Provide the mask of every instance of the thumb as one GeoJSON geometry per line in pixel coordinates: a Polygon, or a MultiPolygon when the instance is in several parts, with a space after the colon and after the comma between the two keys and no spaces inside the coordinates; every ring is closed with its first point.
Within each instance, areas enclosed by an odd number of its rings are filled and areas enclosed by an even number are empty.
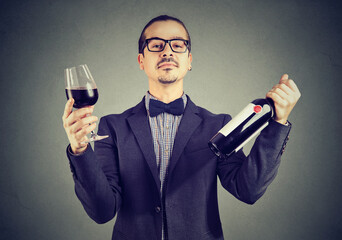
{"type": "Polygon", "coordinates": [[[63,115],[63,119],[65,119],[71,114],[74,102],[74,99],[72,98],[70,98],[67,102],[65,106],[64,114],[63,115]]]}
{"type": "Polygon", "coordinates": [[[287,80],[288,80],[289,77],[288,74],[283,74],[279,82],[279,84],[283,83],[287,80]]]}

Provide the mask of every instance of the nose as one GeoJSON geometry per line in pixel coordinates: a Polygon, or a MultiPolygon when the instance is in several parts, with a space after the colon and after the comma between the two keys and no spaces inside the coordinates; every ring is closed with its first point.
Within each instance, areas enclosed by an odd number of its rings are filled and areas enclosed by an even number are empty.
{"type": "Polygon", "coordinates": [[[173,56],[173,52],[171,48],[169,43],[166,43],[164,50],[161,52],[162,57],[164,57],[173,56]]]}

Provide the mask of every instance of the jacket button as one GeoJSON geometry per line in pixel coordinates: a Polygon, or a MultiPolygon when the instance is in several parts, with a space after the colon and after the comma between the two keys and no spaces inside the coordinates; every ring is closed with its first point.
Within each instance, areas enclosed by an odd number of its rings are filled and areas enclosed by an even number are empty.
{"type": "Polygon", "coordinates": [[[159,213],[161,210],[162,209],[158,206],[156,207],[155,208],[156,213],[159,213]]]}

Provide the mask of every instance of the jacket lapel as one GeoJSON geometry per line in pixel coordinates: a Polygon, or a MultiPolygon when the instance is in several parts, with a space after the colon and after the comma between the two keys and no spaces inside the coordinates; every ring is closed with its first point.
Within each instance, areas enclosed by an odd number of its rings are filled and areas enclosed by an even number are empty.
{"type": "MultiPolygon", "coordinates": [[[[155,181],[159,190],[161,185],[157,166],[155,153],[154,149],[152,136],[145,106],[145,97],[133,110],[133,113],[127,120],[136,138],[146,160],[155,181]]],[[[169,169],[168,174],[171,175],[187,143],[195,130],[200,124],[203,120],[198,115],[198,109],[196,105],[192,102],[187,95],[188,99],[187,104],[180,124],[178,128],[170,161],[169,169]]]]}
{"type": "Polygon", "coordinates": [[[171,157],[170,162],[168,174],[171,175],[185,147],[196,128],[199,126],[202,121],[202,118],[198,116],[198,109],[196,105],[192,102],[188,96],[188,100],[182,119],[177,131],[175,139],[174,146],[171,157]]]}
{"type": "Polygon", "coordinates": [[[160,190],[160,180],[158,172],[155,153],[154,149],[152,136],[150,128],[146,110],[145,105],[145,97],[133,110],[133,113],[127,120],[136,138],[145,158],[150,169],[157,186],[160,190]]]}

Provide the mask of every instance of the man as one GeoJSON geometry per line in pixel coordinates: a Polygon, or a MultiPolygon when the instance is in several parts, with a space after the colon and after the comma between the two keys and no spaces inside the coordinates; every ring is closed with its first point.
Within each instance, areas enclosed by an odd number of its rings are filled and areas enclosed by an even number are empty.
{"type": "Polygon", "coordinates": [[[217,158],[208,147],[208,140],[232,118],[228,115],[216,115],[196,105],[183,93],[183,78],[191,68],[192,57],[190,36],[183,23],[178,19],[163,15],[151,20],[144,29],[139,40],[139,50],[138,61],[140,69],[144,70],[148,78],[149,90],[139,104],[120,114],[115,114],[103,117],[100,122],[98,133],[109,137],[95,143],[95,151],[87,144],[82,142],[87,140],[86,134],[95,128],[96,117],[90,115],[94,107],[86,107],[72,112],[73,98],[67,102],[63,117],[64,126],[70,142],[67,152],[75,184],[75,191],[88,215],[98,223],[104,223],[112,219],[117,214],[112,239],[224,239],[218,210],[217,195],[217,175],[219,176],[222,186],[241,201],[252,204],[262,196],[275,176],[280,163],[280,157],[284,150],[291,126],[287,121],[289,114],[300,97],[300,93],[294,82],[286,74],[282,76],[280,82],[265,95],[273,99],[276,111],[275,117],[257,138],[248,157],[241,151],[227,158],[217,158]]]}

